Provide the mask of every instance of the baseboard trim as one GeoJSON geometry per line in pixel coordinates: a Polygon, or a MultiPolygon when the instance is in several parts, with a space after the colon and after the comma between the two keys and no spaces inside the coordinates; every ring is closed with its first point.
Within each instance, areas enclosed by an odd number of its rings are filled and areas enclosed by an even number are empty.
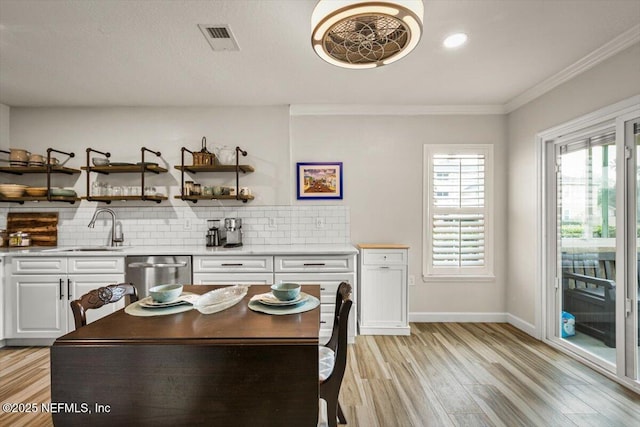
{"type": "Polygon", "coordinates": [[[359,327],[359,335],[395,335],[410,336],[410,327],[405,327],[359,327]]]}
{"type": "Polygon", "coordinates": [[[6,346],[52,346],[55,340],[54,338],[49,339],[45,338],[17,338],[13,339],[6,339],[6,346]]]}
{"type": "Polygon", "coordinates": [[[422,312],[409,313],[409,322],[426,323],[434,323],[438,322],[447,323],[507,323],[507,313],[484,313],[480,312],[476,313],[462,312],[440,312],[436,313],[422,312]]]}
{"type": "Polygon", "coordinates": [[[536,326],[528,322],[527,322],[520,318],[509,313],[507,313],[507,322],[511,325],[531,336],[537,339],[541,339],[539,331],[536,326]]]}

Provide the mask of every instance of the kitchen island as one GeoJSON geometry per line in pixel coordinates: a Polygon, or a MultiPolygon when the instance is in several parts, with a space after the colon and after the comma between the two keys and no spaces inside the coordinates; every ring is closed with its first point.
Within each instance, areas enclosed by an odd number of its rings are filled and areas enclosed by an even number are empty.
{"type": "MultiPolygon", "coordinates": [[[[64,410],[53,414],[54,424],[68,426],[102,425],[173,426],[181,425],[226,426],[313,426],[317,424],[318,406],[318,326],[321,310],[315,309],[302,313],[276,316],[251,311],[247,305],[251,296],[269,291],[267,286],[254,285],[239,304],[218,313],[204,315],[195,310],[163,316],[143,317],[132,316],[121,310],[57,339],[51,349],[51,400],[64,410]]],[[[204,293],[218,286],[184,286],[184,292],[204,293]]],[[[319,298],[319,286],[303,286],[303,292],[319,298]]]]}

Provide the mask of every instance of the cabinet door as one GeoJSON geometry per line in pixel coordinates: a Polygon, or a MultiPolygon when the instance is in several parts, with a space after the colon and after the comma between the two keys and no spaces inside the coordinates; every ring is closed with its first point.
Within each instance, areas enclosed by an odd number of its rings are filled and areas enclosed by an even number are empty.
{"type": "Polygon", "coordinates": [[[194,273],[193,276],[195,285],[230,285],[241,284],[245,285],[260,284],[264,284],[269,285],[273,284],[273,273],[194,273]]]}
{"type": "Polygon", "coordinates": [[[361,316],[361,326],[397,327],[406,325],[406,266],[387,266],[365,265],[362,269],[362,279],[360,285],[360,300],[359,304],[361,316]]]}
{"type": "Polygon", "coordinates": [[[8,302],[14,306],[13,321],[14,328],[13,335],[17,338],[57,338],[67,332],[67,299],[65,278],[61,276],[39,275],[15,275],[11,279],[13,301],[8,302]]]}
{"type": "MultiPolygon", "coordinates": [[[[75,323],[72,311],[70,307],[70,301],[78,298],[92,290],[108,285],[124,282],[124,274],[95,274],[91,275],[69,275],[65,284],[68,288],[70,292],[67,293],[67,297],[68,315],[67,319],[68,325],[68,330],[71,331],[75,329],[75,323]]],[[[126,297],[115,303],[106,305],[98,309],[87,310],[86,314],[87,324],[125,307],[126,297]]]]}

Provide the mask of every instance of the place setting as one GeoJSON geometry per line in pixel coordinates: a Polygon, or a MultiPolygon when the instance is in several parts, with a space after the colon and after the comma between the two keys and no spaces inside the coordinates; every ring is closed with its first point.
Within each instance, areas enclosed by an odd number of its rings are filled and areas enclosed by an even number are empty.
{"type": "Polygon", "coordinates": [[[320,302],[319,299],[311,295],[301,292],[301,288],[300,284],[294,283],[279,283],[271,286],[271,292],[254,295],[250,300],[248,306],[251,310],[268,314],[279,315],[293,314],[300,313],[311,310],[319,306],[320,302]]]}
{"type": "Polygon", "coordinates": [[[240,285],[228,286],[211,291],[201,295],[190,292],[183,292],[183,285],[179,284],[167,284],[155,286],[149,289],[150,295],[125,307],[125,312],[131,315],[143,317],[174,314],[188,311],[196,308],[201,314],[212,314],[229,308],[241,301],[248,291],[248,286],[240,285]]]}

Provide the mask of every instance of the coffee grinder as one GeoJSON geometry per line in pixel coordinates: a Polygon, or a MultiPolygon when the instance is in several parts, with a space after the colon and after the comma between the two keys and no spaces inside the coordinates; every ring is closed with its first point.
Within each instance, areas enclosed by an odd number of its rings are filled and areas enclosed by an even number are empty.
{"type": "Polygon", "coordinates": [[[225,218],[224,226],[226,233],[226,244],[224,244],[224,247],[238,247],[242,246],[242,219],[238,218],[225,218]]]}
{"type": "Polygon", "coordinates": [[[211,219],[207,221],[208,230],[206,236],[206,247],[215,247],[223,245],[226,239],[225,230],[220,227],[220,220],[211,219]]]}

